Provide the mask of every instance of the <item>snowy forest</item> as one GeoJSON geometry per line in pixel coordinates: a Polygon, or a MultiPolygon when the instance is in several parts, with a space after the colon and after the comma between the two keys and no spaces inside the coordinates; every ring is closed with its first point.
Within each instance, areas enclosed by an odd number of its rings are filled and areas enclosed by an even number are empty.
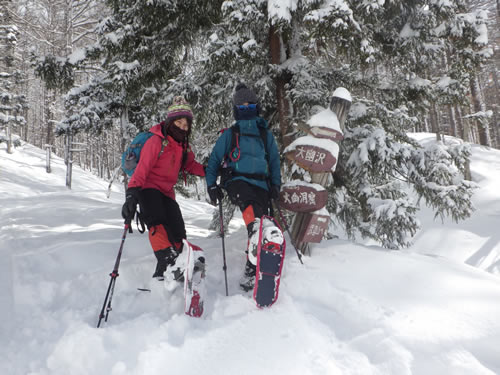
{"type": "MultiPolygon", "coordinates": [[[[162,374],[271,375],[500,375],[500,0],[0,0],[0,375],[157,375],[162,374]],[[248,273],[249,233],[244,214],[225,197],[218,207],[210,200],[205,177],[179,176],[175,191],[189,244],[174,265],[184,269],[184,282],[156,277],[159,260],[151,249],[149,232],[140,233],[139,225],[124,223],[123,206],[134,184],[121,169],[121,156],[134,137],[164,120],[176,96],[185,96],[194,115],[189,142],[202,171],[221,132],[235,122],[233,96],[240,82],[252,87],[259,99],[259,109],[277,143],[281,174],[280,199],[274,199],[274,218],[281,229],[279,274],[274,273],[273,306],[259,304],[255,289],[242,289],[241,277],[248,273]],[[334,164],[319,172],[299,162],[293,147],[318,144],[335,156],[334,164]],[[317,190],[316,211],[294,211],[281,200],[288,186],[317,190]],[[186,261],[195,245],[204,258],[200,285],[202,315],[187,314],[196,295],[188,290],[195,261],[186,261]],[[322,217],[326,227],[317,241],[296,241],[296,227],[304,224],[306,215],[322,217]],[[313,126],[331,136],[313,140],[313,126]]],[[[259,254],[254,285],[264,285],[259,254]]]]}
{"type": "MultiPolygon", "coordinates": [[[[327,207],[334,227],[341,228],[351,238],[371,238],[389,249],[409,246],[420,225],[415,216],[423,204],[432,208],[435,216],[463,220],[472,214],[471,197],[476,187],[470,180],[469,160],[472,144],[500,149],[500,0],[431,0],[413,1],[391,0],[231,0],[0,0],[1,59],[0,64],[0,128],[8,153],[21,140],[50,151],[109,182],[119,169],[121,153],[135,134],[161,121],[174,96],[183,94],[193,106],[195,119],[191,142],[199,160],[206,161],[220,130],[232,125],[231,95],[238,81],[251,84],[258,94],[264,117],[268,120],[282,152],[302,131],[302,124],[329,104],[335,88],[344,87],[352,93],[352,105],[347,119],[336,170],[331,176],[327,207]],[[424,147],[408,136],[412,132],[433,132],[438,142],[424,147]],[[445,135],[461,138],[464,142],[445,142],[445,135]]],[[[298,178],[310,180],[309,172],[291,165],[283,155],[283,182],[298,178]]],[[[178,186],[187,195],[199,190],[178,186]]],[[[117,179],[127,184],[124,174],[117,179]]]]}

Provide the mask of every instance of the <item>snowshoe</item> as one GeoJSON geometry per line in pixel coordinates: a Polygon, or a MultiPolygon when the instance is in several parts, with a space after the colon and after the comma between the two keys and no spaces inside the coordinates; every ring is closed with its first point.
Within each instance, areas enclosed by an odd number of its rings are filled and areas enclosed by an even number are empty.
{"type": "Polygon", "coordinates": [[[185,249],[187,249],[187,257],[186,266],[184,274],[184,286],[185,308],[185,313],[190,316],[195,317],[201,317],[203,313],[205,293],[205,283],[204,283],[206,268],[203,250],[197,246],[190,243],[186,240],[184,240],[185,249]]]}
{"type": "Polygon", "coordinates": [[[268,307],[277,301],[282,269],[285,255],[286,243],[283,234],[279,225],[274,218],[264,215],[261,219],[258,233],[256,264],[256,276],[253,296],[258,307],[268,307]]]}

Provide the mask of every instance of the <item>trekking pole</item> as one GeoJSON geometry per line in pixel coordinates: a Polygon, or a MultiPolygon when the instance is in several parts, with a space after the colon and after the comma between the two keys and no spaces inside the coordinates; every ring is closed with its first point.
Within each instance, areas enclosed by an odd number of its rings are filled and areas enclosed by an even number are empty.
{"type": "Polygon", "coordinates": [[[219,199],[219,204],[220,224],[220,233],[222,240],[223,261],[223,267],[225,278],[225,284],[226,296],[228,296],[228,289],[227,272],[227,268],[225,251],[224,230],[223,216],[222,199],[219,199]]]}
{"type": "Polygon", "coordinates": [[[282,222],[284,226],[290,237],[291,242],[295,250],[301,264],[303,264],[302,257],[302,256],[296,247],[294,243],[293,245],[293,241],[291,233],[289,229],[289,227],[279,206],[279,204],[276,200],[274,201],[280,216],[282,222]]]}
{"type": "Polygon", "coordinates": [[[116,279],[119,275],[118,270],[121,258],[123,248],[126,237],[130,224],[126,222],[119,250],[112,273],[110,274],[111,278],[107,291],[105,298],[99,317],[97,328],[99,328],[102,320],[104,317],[104,321],[107,322],[108,316],[110,311],[112,310],[111,305],[112,298],[113,296],[116,279]]]}

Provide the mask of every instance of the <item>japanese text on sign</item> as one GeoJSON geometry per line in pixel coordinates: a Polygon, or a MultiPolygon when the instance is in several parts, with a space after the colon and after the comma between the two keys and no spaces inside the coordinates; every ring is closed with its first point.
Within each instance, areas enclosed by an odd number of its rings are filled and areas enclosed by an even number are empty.
{"type": "Polygon", "coordinates": [[[303,147],[298,147],[297,152],[297,153],[294,158],[300,158],[310,162],[323,165],[325,160],[326,154],[326,153],[314,150],[315,149],[307,149],[307,150],[303,147]]]}
{"type": "Polygon", "coordinates": [[[308,236],[312,236],[314,237],[319,235],[322,236],[325,230],[325,228],[323,228],[316,224],[311,224],[307,229],[306,235],[308,236]]]}
{"type": "Polygon", "coordinates": [[[290,204],[294,204],[298,203],[310,205],[316,205],[316,193],[314,192],[302,192],[298,194],[298,193],[294,192],[291,194],[287,193],[289,192],[284,192],[283,197],[284,202],[290,204]]]}

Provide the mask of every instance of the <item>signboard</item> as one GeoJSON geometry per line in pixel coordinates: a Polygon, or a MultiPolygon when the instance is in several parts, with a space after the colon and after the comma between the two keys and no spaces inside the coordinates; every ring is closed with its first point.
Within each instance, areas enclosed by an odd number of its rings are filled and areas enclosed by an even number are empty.
{"type": "Polygon", "coordinates": [[[280,206],[290,211],[297,212],[313,212],[325,207],[328,197],[328,192],[320,186],[321,189],[316,189],[313,184],[301,183],[303,184],[283,185],[281,190],[279,202],[280,206]]]}
{"type": "Polygon", "coordinates": [[[307,213],[302,226],[296,242],[303,243],[320,243],[324,235],[328,228],[330,217],[326,215],[321,215],[307,213]]]}
{"type": "Polygon", "coordinates": [[[318,138],[324,138],[332,140],[336,142],[340,142],[344,138],[342,133],[334,129],[325,127],[314,126],[309,128],[308,132],[312,135],[318,138]]]}
{"type": "Polygon", "coordinates": [[[287,152],[286,156],[301,167],[313,173],[319,173],[331,171],[335,165],[337,161],[330,151],[324,149],[313,145],[299,145],[295,150],[287,152]]]}

